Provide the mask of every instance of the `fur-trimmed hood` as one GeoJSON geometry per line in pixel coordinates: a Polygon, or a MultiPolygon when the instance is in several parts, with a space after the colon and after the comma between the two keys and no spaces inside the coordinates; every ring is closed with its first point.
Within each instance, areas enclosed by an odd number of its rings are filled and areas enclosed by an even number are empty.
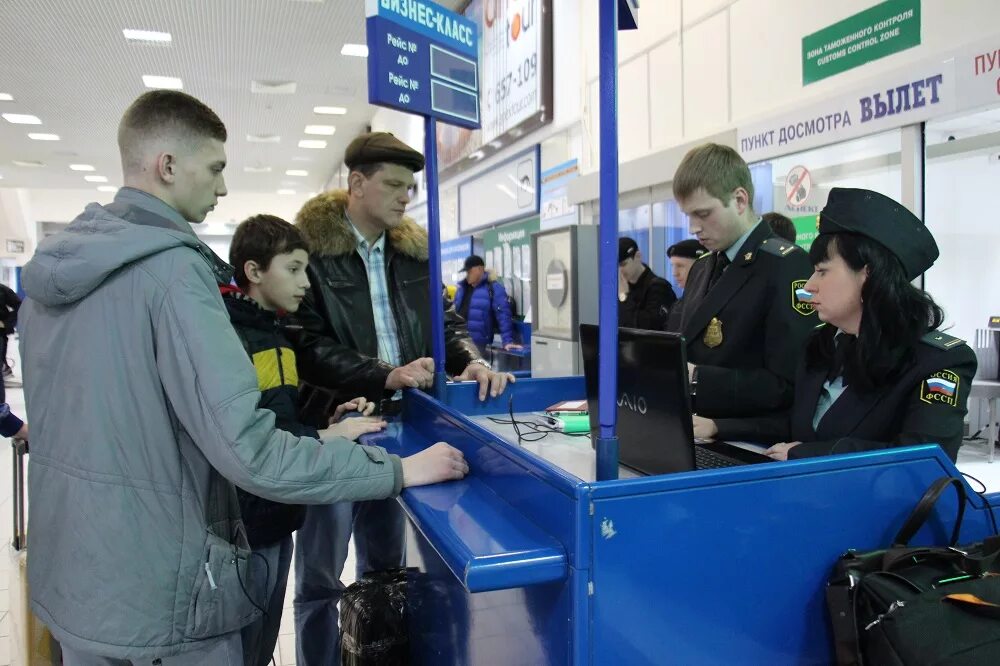
{"type": "MultiPolygon", "coordinates": [[[[346,211],[348,200],[347,190],[332,190],[320,194],[307,201],[297,215],[295,223],[302,233],[310,247],[310,252],[318,255],[339,256],[355,251],[356,247],[356,240],[347,220],[346,211]]],[[[427,232],[416,224],[411,218],[404,216],[400,225],[388,231],[388,242],[394,249],[402,254],[419,261],[427,261],[429,257],[427,232]]]]}

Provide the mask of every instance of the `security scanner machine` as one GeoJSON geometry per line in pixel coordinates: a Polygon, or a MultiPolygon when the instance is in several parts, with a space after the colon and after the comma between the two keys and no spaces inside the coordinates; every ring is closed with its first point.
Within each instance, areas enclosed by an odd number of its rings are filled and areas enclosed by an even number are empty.
{"type": "MultiPolygon", "coordinates": [[[[435,313],[435,359],[439,373],[432,392],[405,391],[401,411],[386,431],[365,440],[406,456],[440,440],[463,450],[471,469],[465,480],[404,490],[399,499],[407,514],[409,642],[414,664],[827,664],[833,654],[824,590],[835,560],[848,548],[871,549],[886,545],[927,487],[940,476],[961,476],[939,446],[928,445],[786,462],[645,476],[619,465],[618,416],[617,237],[617,29],[635,21],[635,0],[600,0],[601,214],[600,229],[581,227],[538,235],[534,244],[537,292],[532,360],[578,371],[578,347],[558,359],[539,348],[539,342],[557,339],[576,342],[578,324],[599,322],[597,431],[593,438],[562,433],[537,413],[561,401],[587,401],[587,387],[583,376],[518,379],[501,397],[478,402],[478,386],[444,381],[441,313],[435,313]],[[600,311],[588,321],[586,309],[600,291],[600,311]],[[601,280],[586,287],[585,273],[601,280]]],[[[971,490],[959,544],[991,534],[988,506],[1000,507],[1000,494],[980,496],[971,490]]],[[[439,270],[433,265],[438,234],[433,119],[428,117],[427,140],[432,293],[440,294],[439,270]]],[[[946,543],[956,507],[955,498],[944,497],[913,543],[946,543]]],[[[675,434],[652,431],[646,445],[677,444],[675,434]]]]}
{"type": "Polygon", "coordinates": [[[597,227],[575,225],[554,230],[538,232],[532,235],[531,244],[533,277],[532,283],[535,312],[532,324],[531,347],[532,377],[543,377],[582,374],[582,358],[578,331],[581,323],[597,323],[597,304],[593,297],[597,293],[598,273],[594,268],[597,264],[597,227]]]}

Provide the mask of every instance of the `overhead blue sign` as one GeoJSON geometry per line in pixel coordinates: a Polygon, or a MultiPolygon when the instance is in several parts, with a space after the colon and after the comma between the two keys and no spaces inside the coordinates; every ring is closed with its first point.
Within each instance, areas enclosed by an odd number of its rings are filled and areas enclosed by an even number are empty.
{"type": "Polygon", "coordinates": [[[368,86],[370,103],[425,116],[431,116],[448,123],[474,129],[480,128],[478,52],[477,24],[428,0],[366,0],[368,59],[368,86]]]}

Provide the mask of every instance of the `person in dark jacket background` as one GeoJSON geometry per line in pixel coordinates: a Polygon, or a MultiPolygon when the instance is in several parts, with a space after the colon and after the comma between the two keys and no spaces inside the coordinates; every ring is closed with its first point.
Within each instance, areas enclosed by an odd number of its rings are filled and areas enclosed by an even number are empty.
{"type": "Polygon", "coordinates": [[[673,289],[667,281],[655,275],[648,266],[643,263],[641,253],[635,240],[627,237],[621,237],[619,241],[618,259],[619,269],[619,326],[632,328],[660,330],[664,327],[669,309],[677,299],[673,289]]]}
{"type": "Polygon", "coordinates": [[[485,268],[484,260],[479,255],[471,255],[466,259],[462,270],[467,276],[457,284],[454,306],[459,315],[465,320],[470,336],[479,349],[481,354],[485,354],[486,347],[494,340],[495,326],[499,329],[504,350],[520,349],[521,345],[515,343],[514,336],[515,327],[513,317],[505,288],[485,268]]]}
{"type": "MultiPolygon", "coordinates": [[[[695,261],[708,254],[708,250],[695,239],[686,239],[669,246],[666,251],[671,268],[672,276],[677,287],[682,290],[686,288],[688,275],[695,261]]],[[[682,291],[680,298],[669,307],[664,331],[679,332],[683,315],[684,299],[682,291]]]]}
{"type": "Polygon", "coordinates": [[[809,253],[816,270],[802,288],[801,296],[809,300],[824,323],[810,337],[799,364],[792,407],[786,414],[753,418],[712,420],[695,417],[695,436],[775,443],[766,453],[779,460],[937,442],[954,461],[962,442],[966,405],[977,364],[975,353],[962,341],[937,330],[944,316],[929,294],[911,284],[938,258],[938,246],[920,219],[895,201],[869,190],[833,188],[819,221],[819,234],[809,253]]]}
{"type": "Polygon", "coordinates": [[[3,377],[12,377],[13,371],[8,362],[7,355],[9,336],[13,334],[16,327],[18,310],[21,304],[21,300],[15,291],[0,282],[0,361],[2,361],[2,371],[3,377]]]}
{"type": "MultiPolygon", "coordinates": [[[[404,214],[415,188],[414,173],[424,169],[424,156],[386,132],[372,132],[357,136],[345,150],[344,162],[349,169],[348,190],[328,191],[310,199],[299,212],[295,222],[312,250],[307,271],[311,283],[295,320],[303,328],[294,340],[300,377],[309,385],[300,418],[322,423],[336,403],[361,394],[370,400],[390,399],[402,388],[429,388],[433,381],[431,309],[443,307],[440,293],[430,294],[428,234],[404,214]]],[[[299,666],[327,665],[339,661],[338,603],[344,587],[340,580],[353,531],[358,578],[365,572],[401,566],[405,562],[404,515],[397,501],[309,506],[304,527],[299,531],[295,551],[297,662],[299,666]]],[[[478,381],[480,401],[503,393],[512,375],[493,372],[469,337],[462,320],[451,310],[445,316],[445,363],[447,371],[461,381],[478,381]]]]}
{"type": "Polygon", "coordinates": [[[776,235],[787,240],[791,243],[795,243],[797,238],[797,232],[792,220],[785,216],[776,212],[768,212],[761,216],[762,220],[767,224],[776,235]]]}

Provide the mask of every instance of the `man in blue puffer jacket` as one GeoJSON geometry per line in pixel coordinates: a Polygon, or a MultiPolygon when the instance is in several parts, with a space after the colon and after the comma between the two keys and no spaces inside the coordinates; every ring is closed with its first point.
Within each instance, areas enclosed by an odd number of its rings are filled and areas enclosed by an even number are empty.
{"type": "Polygon", "coordinates": [[[476,255],[471,255],[465,261],[462,272],[466,273],[466,277],[458,283],[454,303],[455,309],[466,321],[469,334],[482,353],[494,338],[495,324],[499,326],[503,346],[506,350],[521,349],[521,345],[514,343],[514,325],[512,313],[504,286],[485,270],[484,260],[476,255]]]}

